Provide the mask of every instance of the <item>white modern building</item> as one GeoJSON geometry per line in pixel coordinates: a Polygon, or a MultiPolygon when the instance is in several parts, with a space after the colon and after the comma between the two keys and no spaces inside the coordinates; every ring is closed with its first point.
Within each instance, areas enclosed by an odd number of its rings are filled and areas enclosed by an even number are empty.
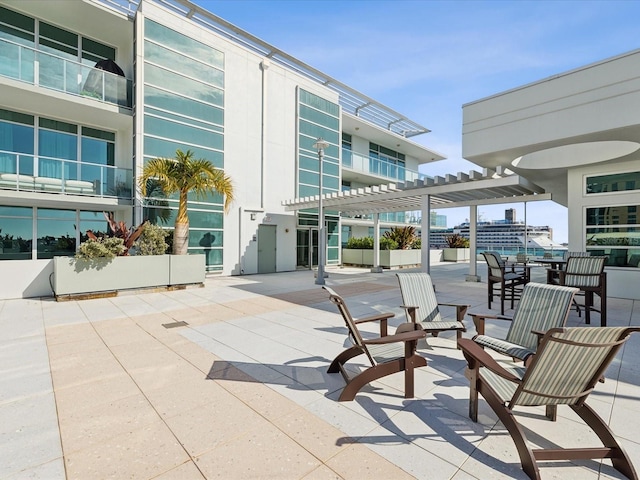
{"type": "MultiPolygon", "coordinates": [[[[172,228],[178,201],[152,192],[143,199],[135,185],[144,162],[156,157],[173,157],[177,149],[194,151],[197,158],[207,158],[234,180],[236,200],[227,216],[223,212],[221,197],[190,201],[190,253],[205,253],[207,270],[227,275],[275,272],[314,267],[318,258],[318,208],[291,212],[282,205],[284,199],[317,196],[319,175],[318,151],[312,146],[320,136],[328,142],[323,164],[323,194],[354,188],[418,179],[418,165],[445,158],[410,139],[428,129],[228,23],[187,0],[146,0],[122,2],[113,0],[0,0],[0,299],[49,295],[53,256],[72,255],[88,230],[105,231],[104,210],[132,225],[170,213],[166,226],[172,228]]],[[[327,264],[340,263],[341,225],[338,211],[326,210],[327,264]]],[[[404,213],[394,212],[388,220],[405,221],[404,213]]]]}
{"type": "Polygon", "coordinates": [[[552,194],[553,201],[568,207],[569,251],[586,251],[607,255],[608,293],[614,297],[640,299],[640,154],[640,76],[640,49],[464,105],[463,110],[463,157],[483,167],[508,169],[530,180],[552,194]]]}

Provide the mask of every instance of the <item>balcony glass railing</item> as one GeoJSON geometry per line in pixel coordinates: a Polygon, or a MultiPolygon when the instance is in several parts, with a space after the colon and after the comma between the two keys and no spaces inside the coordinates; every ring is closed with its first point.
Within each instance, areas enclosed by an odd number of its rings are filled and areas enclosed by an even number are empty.
{"type": "Polygon", "coordinates": [[[132,198],[132,188],[133,182],[132,169],[127,169],[106,165],[10,152],[0,150],[0,188],[23,191],[50,192],[108,197],[132,198]]]}
{"type": "Polygon", "coordinates": [[[120,106],[131,108],[132,88],[132,82],[124,77],[63,58],[59,56],[22,45],[0,38],[0,75],[38,86],[44,87],[71,94],[91,97],[107,103],[116,104],[120,106]]]}
{"type": "Polygon", "coordinates": [[[373,175],[383,177],[397,181],[405,182],[406,181],[413,181],[427,178],[427,175],[411,170],[407,169],[403,166],[398,165],[381,158],[376,158],[372,156],[366,156],[355,153],[347,149],[342,149],[342,163],[343,167],[373,175]]]}

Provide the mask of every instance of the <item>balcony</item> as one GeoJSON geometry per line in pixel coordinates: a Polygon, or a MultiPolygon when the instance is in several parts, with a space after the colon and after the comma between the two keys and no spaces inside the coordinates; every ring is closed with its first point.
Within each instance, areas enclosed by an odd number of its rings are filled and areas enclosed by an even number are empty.
{"type": "Polygon", "coordinates": [[[51,89],[74,95],[90,97],[100,101],[128,108],[132,107],[132,81],[121,76],[106,71],[69,60],[53,54],[41,51],[6,40],[0,38],[0,75],[33,85],[51,89]]]}
{"type": "Polygon", "coordinates": [[[427,178],[428,176],[413,170],[406,169],[405,167],[384,159],[371,156],[366,156],[358,154],[346,149],[342,149],[342,167],[371,176],[380,177],[396,182],[404,182],[427,178]]]}
{"type": "Polygon", "coordinates": [[[131,199],[133,190],[133,179],[132,170],[113,166],[31,155],[0,151],[0,189],[7,189],[17,191],[44,192],[52,192],[64,194],[83,195],[98,197],[114,197],[131,199]]]}

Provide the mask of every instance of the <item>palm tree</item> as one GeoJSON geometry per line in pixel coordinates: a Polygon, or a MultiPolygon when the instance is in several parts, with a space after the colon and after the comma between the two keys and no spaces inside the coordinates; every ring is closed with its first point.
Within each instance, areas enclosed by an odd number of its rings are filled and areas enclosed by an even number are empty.
{"type": "Polygon", "coordinates": [[[152,179],[158,182],[166,196],[179,193],[179,203],[174,232],[173,253],[180,255],[187,254],[189,227],[189,221],[187,213],[187,200],[189,192],[194,192],[198,198],[202,198],[209,193],[218,193],[224,196],[224,211],[227,212],[233,199],[234,191],[231,179],[221,170],[216,168],[210,161],[202,159],[194,159],[192,151],[183,152],[177,149],[175,159],[163,158],[156,158],[151,160],[144,166],[142,174],[138,181],[142,195],[147,196],[147,182],[152,179]]]}

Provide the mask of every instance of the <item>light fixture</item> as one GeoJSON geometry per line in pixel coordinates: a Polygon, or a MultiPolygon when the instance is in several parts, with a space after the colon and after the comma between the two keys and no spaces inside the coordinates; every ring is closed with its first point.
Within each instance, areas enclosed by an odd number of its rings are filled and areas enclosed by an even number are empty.
{"type": "Polygon", "coordinates": [[[326,248],[325,227],[323,204],[323,164],[324,150],[329,147],[330,144],[321,137],[312,145],[318,151],[319,169],[319,180],[318,221],[319,225],[318,238],[318,269],[315,283],[319,285],[325,285],[324,272],[326,248]]]}

